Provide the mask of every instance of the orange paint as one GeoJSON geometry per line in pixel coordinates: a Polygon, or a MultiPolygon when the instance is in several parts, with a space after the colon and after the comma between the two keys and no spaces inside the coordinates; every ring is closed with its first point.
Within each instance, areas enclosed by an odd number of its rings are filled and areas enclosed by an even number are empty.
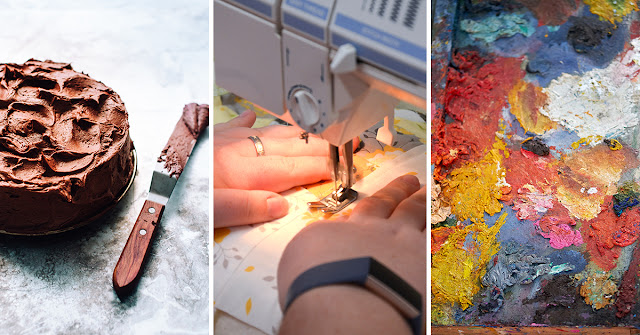
{"type": "Polygon", "coordinates": [[[511,87],[526,74],[521,66],[522,58],[505,58],[499,57],[485,60],[476,52],[465,52],[453,54],[452,63],[458,64],[456,68],[450,67],[449,71],[444,110],[437,110],[432,119],[432,147],[431,162],[435,165],[434,176],[435,180],[443,180],[451,170],[459,167],[466,161],[480,160],[492,146],[494,141],[495,132],[500,130],[500,121],[503,109],[508,107],[508,94],[511,87]]]}
{"type": "Polygon", "coordinates": [[[585,223],[582,228],[582,233],[587,245],[587,249],[591,257],[591,261],[604,270],[612,270],[616,265],[616,261],[620,254],[620,248],[631,244],[637,240],[640,235],[640,211],[637,207],[630,209],[624,211],[620,217],[616,216],[613,207],[613,201],[611,196],[608,195],[602,207],[601,213],[595,218],[585,223]]]}
{"type": "Polygon", "coordinates": [[[520,79],[510,92],[508,97],[511,108],[511,113],[517,118],[521,125],[526,131],[538,134],[542,134],[547,131],[552,129],[557,128],[557,123],[551,120],[546,116],[542,115],[539,111],[539,107],[545,104],[547,97],[540,87],[530,83],[520,79]]]}

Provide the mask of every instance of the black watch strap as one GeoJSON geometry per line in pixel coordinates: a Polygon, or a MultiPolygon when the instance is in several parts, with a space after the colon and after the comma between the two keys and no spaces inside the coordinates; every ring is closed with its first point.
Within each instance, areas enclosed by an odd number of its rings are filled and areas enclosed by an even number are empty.
{"type": "Polygon", "coordinates": [[[294,300],[303,293],[316,287],[337,284],[355,284],[366,288],[381,297],[395,307],[406,319],[415,335],[420,335],[424,324],[422,317],[423,313],[422,298],[421,294],[401,278],[382,264],[371,257],[364,257],[322,264],[305,271],[294,280],[288,291],[284,308],[285,312],[294,300]]]}

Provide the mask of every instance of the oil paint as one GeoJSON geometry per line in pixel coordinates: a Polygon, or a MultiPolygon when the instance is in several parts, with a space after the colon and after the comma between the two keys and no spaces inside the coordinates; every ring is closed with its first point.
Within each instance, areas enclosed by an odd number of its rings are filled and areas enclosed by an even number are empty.
{"type": "Polygon", "coordinates": [[[526,326],[640,326],[635,316],[640,312],[638,274],[640,270],[640,77],[640,15],[636,2],[617,0],[454,0],[433,2],[432,63],[431,167],[432,171],[431,230],[431,325],[526,326]]]}

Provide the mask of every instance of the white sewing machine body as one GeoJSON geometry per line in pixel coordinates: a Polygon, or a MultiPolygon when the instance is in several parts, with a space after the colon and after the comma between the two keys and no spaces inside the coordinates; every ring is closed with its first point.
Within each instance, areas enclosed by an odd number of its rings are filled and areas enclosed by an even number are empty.
{"type": "Polygon", "coordinates": [[[341,146],[384,118],[385,126],[378,131],[378,139],[391,145],[393,133],[393,111],[399,99],[426,110],[426,0],[420,0],[312,0],[214,0],[214,59],[216,84],[258,105],[283,120],[295,124],[307,132],[319,135],[336,147],[341,146]]]}

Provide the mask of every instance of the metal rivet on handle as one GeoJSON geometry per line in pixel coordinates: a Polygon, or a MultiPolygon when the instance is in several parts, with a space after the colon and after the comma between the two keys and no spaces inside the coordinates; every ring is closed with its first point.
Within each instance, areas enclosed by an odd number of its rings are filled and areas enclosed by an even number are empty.
{"type": "Polygon", "coordinates": [[[153,207],[149,207],[148,212],[152,214],[155,213],[155,208],[153,207]]]}
{"type": "Polygon", "coordinates": [[[146,235],[147,231],[145,229],[141,229],[139,232],[139,234],[143,236],[146,235]]]}

